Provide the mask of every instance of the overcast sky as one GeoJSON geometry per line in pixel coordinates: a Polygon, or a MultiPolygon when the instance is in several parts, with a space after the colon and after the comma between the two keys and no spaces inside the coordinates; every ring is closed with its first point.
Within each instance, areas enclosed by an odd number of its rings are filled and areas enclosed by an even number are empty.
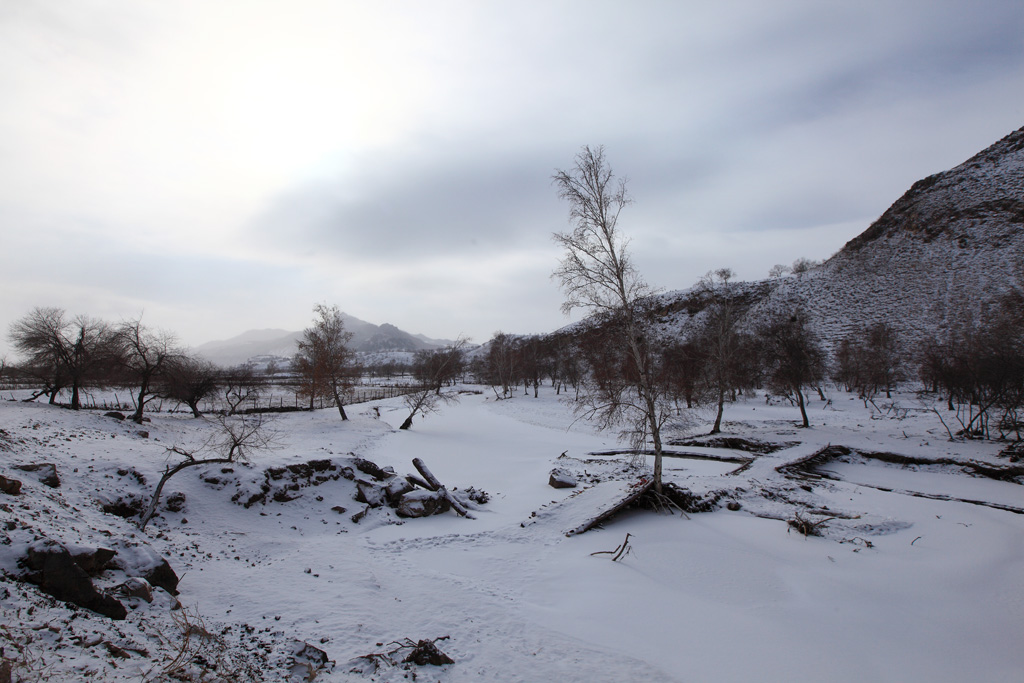
{"type": "Polygon", "coordinates": [[[620,217],[637,263],[651,285],[667,290],[687,288],[709,269],[728,266],[742,279],[763,279],[772,265],[803,257],[825,259],[862,231],[919,178],[950,168],[1024,124],[1024,3],[1017,1],[804,0],[434,2],[53,0],[0,0],[0,352],[9,352],[6,327],[34,306],[57,306],[113,321],[136,315],[194,345],[258,328],[302,329],[311,322],[313,304],[325,302],[363,319],[437,337],[465,334],[482,343],[494,332],[545,332],[566,324],[557,283],[548,278],[560,255],[549,236],[570,226],[550,180],[555,168],[568,168],[582,145],[600,145],[636,201],[620,217]]]}

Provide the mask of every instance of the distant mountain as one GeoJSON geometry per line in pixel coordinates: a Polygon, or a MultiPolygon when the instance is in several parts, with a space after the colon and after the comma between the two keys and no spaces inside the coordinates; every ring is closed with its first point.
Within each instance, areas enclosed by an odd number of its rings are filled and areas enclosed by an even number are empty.
{"type": "MultiPolygon", "coordinates": [[[[198,354],[220,365],[227,366],[238,365],[258,356],[274,356],[291,359],[297,349],[296,342],[303,336],[301,331],[292,332],[281,329],[249,330],[231,339],[208,342],[194,348],[198,354]]],[[[402,352],[409,353],[424,349],[439,348],[447,344],[448,340],[438,340],[405,332],[391,324],[385,323],[379,326],[342,313],[346,330],[353,333],[351,345],[354,350],[360,353],[377,355],[402,352]]]]}
{"type": "Polygon", "coordinates": [[[232,366],[244,363],[250,358],[257,356],[276,356],[290,358],[296,352],[296,341],[302,336],[302,332],[292,332],[282,329],[265,329],[261,330],[251,330],[229,339],[208,342],[196,347],[194,351],[199,355],[221,366],[232,366]]]}
{"type": "MultiPolygon", "coordinates": [[[[1024,128],[1019,129],[953,169],[919,180],[863,233],[849,241],[836,255],[806,273],[765,281],[737,284],[745,308],[744,326],[751,328],[775,312],[802,309],[826,345],[832,347],[852,330],[881,321],[896,327],[908,349],[919,349],[926,341],[942,337],[960,322],[979,318],[990,304],[1011,290],[1024,291],[1024,128]]],[[[689,290],[662,295],[663,326],[684,335],[691,320],[698,318],[705,303],[689,290]]]]}

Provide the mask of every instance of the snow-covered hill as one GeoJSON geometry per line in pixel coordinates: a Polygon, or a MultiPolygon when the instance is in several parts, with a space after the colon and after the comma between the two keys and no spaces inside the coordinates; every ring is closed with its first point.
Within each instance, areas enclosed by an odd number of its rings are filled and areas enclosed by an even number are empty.
{"type": "MultiPolygon", "coordinates": [[[[1024,127],[956,167],[917,182],[862,234],[849,241],[836,255],[806,273],[754,283],[739,283],[736,288],[749,306],[746,323],[749,328],[773,313],[801,309],[827,346],[832,346],[854,329],[885,321],[897,329],[906,347],[913,350],[929,340],[939,338],[960,323],[978,319],[990,304],[1009,291],[1024,289],[1024,127]]],[[[663,295],[667,323],[683,333],[691,314],[699,312],[701,303],[689,290],[663,295]]]]}
{"type": "Polygon", "coordinates": [[[906,343],[912,347],[940,336],[959,322],[977,318],[989,304],[1011,289],[1024,289],[1024,127],[949,171],[919,181],[872,225],[821,266],[800,278],[791,278],[774,290],[767,304],[780,303],[793,296],[802,300],[824,336],[833,340],[855,327],[878,322],[888,322],[902,332],[906,343]]]}

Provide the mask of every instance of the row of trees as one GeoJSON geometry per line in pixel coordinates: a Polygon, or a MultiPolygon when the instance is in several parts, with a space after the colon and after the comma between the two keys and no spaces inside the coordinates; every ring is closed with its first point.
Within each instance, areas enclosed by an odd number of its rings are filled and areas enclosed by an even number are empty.
{"type": "Polygon", "coordinates": [[[139,318],[114,324],[84,315],[71,317],[62,309],[37,307],[11,325],[9,336],[14,346],[23,358],[23,362],[11,369],[16,375],[41,387],[31,400],[47,394],[53,404],[63,390],[70,391],[70,408],[80,409],[82,390],[97,386],[132,386],[136,408],[132,419],[141,423],[146,404],[160,395],[171,396],[172,391],[184,390],[192,382],[186,377],[201,361],[190,358],[177,347],[173,335],[146,327],[139,318]]]}
{"type": "MultiPolygon", "coordinates": [[[[225,370],[191,353],[180,346],[172,333],[147,327],[138,317],[113,324],[86,315],[70,316],[61,308],[38,307],[11,325],[8,335],[23,361],[6,369],[14,378],[39,387],[28,401],[46,395],[53,404],[64,391],[70,393],[70,408],[80,410],[83,391],[94,388],[130,387],[135,405],[132,420],[142,422],[146,405],[157,398],[175,400],[188,405],[195,416],[200,416],[200,402],[214,398],[221,399],[230,415],[248,402],[257,399],[263,388],[263,379],[248,364],[225,370]]],[[[319,317],[306,332],[295,359],[302,395],[312,401],[325,395],[335,400],[344,418],[344,398],[359,373],[345,344],[351,336],[345,332],[337,309],[318,306],[315,310],[319,317]]]]}
{"type": "Polygon", "coordinates": [[[920,378],[934,390],[946,394],[949,409],[960,426],[960,433],[968,437],[1003,437],[1012,434],[1020,441],[1024,416],[1024,296],[1019,292],[1010,292],[977,320],[969,320],[954,327],[943,341],[935,341],[925,348],[920,378]]]}
{"type": "MultiPolygon", "coordinates": [[[[149,329],[137,318],[113,324],[84,315],[71,317],[61,308],[36,308],[10,327],[9,335],[23,362],[4,370],[24,382],[40,387],[28,400],[47,395],[53,404],[64,391],[70,392],[70,408],[80,410],[83,392],[91,388],[130,387],[136,407],[131,419],[142,423],[146,405],[156,398],[175,400],[188,405],[195,416],[201,416],[200,403],[216,397],[230,415],[259,398],[266,380],[248,364],[225,370],[184,350],[170,332],[149,329]]],[[[342,420],[349,419],[345,409],[362,374],[339,308],[322,304],[315,306],[313,323],[305,329],[292,363],[298,394],[312,408],[317,400],[333,402],[342,420]]],[[[454,383],[464,370],[464,339],[444,349],[418,352],[410,365],[399,368],[410,372],[416,385],[409,401],[410,415],[402,427],[408,429],[414,416],[433,412],[443,399],[441,386],[454,383]]]]}
{"type": "Polygon", "coordinates": [[[37,387],[27,401],[46,396],[55,404],[64,391],[70,395],[69,408],[80,410],[84,391],[100,388],[129,388],[135,408],[131,419],[141,423],[147,405],[156,399],[170,399],[187,405],[196,417],[201,416],[200,403],[215,398],[222,400],[229,415],[258,397],[263,388],[263,378],[249,365],[225,369],[190,353],[179,345],[171,332],[148,328],[138,317],[114,324],[84,315],[70,316],[61,308],[37,307],[10,326],[9,337],[22,358],[20,363],[5,367],[5,373],[17,381],[37,387]]]}

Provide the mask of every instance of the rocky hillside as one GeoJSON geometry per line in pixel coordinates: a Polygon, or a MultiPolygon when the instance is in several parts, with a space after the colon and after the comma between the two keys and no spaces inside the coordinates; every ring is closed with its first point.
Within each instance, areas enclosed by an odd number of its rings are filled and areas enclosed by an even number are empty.
{"type": "MultiPolygon", "coordinates": [[[[747,321],[750,326],[773,312],[803,308],[825,343],[831,346],[853,329],[883,321],[896,326],[908,348],[915,348],[930,339],[939,338],[960,322],[979,318],[990,303],[1008,291],[1024,289],[1024,127],[954,168],[918,181],[862,234],[854,238],[824,264],[800,275],[757,283],[740,283],[749,307],[747,321]]],[[[699,301],[686,291],[665,296],[673,324],[683,326],[699,308],[699,301]]]]}

